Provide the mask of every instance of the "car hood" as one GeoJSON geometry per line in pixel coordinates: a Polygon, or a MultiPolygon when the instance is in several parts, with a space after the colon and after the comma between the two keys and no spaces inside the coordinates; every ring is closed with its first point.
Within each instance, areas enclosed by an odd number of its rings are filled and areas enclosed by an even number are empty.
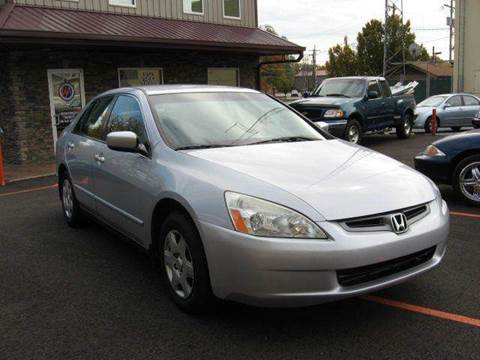
{"type": "Polygon", "coordinates": [[[301,100],[292,103],[291,106],[295,107],[312,106],[310,105],[321,106],[336,106],[340,107],[348,103],[358,100],[353,98],[335,97],[313,97],[301,100]]]}
{"type": "Polygon", "coordinates": [[[435,196],[433,187],[425,177],[409,167],[383,155],[365,148],[338,140],[269,144],[187,151],[192,156],[206,160],[253,177],[287,191],[312,206],[327,220],[345,219],[394,211],[434,200],[435,196]]]}

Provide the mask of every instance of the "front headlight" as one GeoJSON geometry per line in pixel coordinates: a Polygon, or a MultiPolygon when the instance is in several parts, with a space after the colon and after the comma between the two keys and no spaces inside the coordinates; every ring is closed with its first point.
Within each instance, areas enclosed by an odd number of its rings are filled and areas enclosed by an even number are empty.
{"type": "Polygon", "coordinates": [[[226,203],[233,224],[236,231],[256,236],[286,238],[323,239],[328,239],[327,235],[321,228],[308,218],[294,211],[287,208],[270,202],[246,195],[226,191],[225,196],[226,203]]]}
{"type": "Polygon", "coordinates": [[[324,115],[324,118],[342,118],[344,117],[344,113],[342,110],[338,110],[330,109],[332,110],[327,110],[324,115]]]}
{"type": "Polygon", "coordinates": [[[433,145],[429,145],[425,150],[423,153],[423,155],[431,157],[440,157],[445,156],[447,155],[435,146],[433,145]]]}

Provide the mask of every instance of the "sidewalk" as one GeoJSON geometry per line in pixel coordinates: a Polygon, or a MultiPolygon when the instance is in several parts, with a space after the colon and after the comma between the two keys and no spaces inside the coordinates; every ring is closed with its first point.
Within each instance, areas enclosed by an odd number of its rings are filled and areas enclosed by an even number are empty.
{"type": "Polygon", "coordinates": [[[36,178],[55,174],[55,162],[41,162],[39,163],[25,164],[19,165],[15,165],[5,164],[5,172],[6,180],[7,184],[13,182],[23,180],[36,178]]]}

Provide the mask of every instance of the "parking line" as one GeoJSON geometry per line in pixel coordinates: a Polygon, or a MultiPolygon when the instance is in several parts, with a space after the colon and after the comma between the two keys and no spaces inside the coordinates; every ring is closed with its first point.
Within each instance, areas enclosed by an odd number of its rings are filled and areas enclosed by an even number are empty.
{"type": "Polygon", "coordinates": [[[55,185],[51,185],[33,188],[22,190],[11,192],[4,193],[0,193],[0,197],[2,197],[20,194],[44,190],[55,188],[59,185],[57,184],[53,184],[55,185]]]}
{"type": "Polygon", "coordinates": [[[460,217],[464,217],[476,219],[480,219],[480,214],[475,214],[460,212],[451,211],[450,214],[450,215],[460,217]]]}
{"type": "Polygon", "coordinates": [[[422,314],[425,315],[451,321],[457,322],[474,326],[480,327],[480,319],[477,319],[455,314],[432,309],[416,305],[400,302],[401,301],[392,300],[372,295],[366,295],[361,297],[363,299],[372,302],[401,309],[422,314]]]}

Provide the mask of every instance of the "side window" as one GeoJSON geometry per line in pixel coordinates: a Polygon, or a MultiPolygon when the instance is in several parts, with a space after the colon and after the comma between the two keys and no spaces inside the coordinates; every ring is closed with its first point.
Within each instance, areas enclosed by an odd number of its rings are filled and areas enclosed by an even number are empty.
{"type": "Polygon", "coordinates": [[[448,105],[453,107],[462,106],[462,97],[457,95],[450,98],[446,103],[448,105]]]}
{"type": "Polygon", "coordinates": [[[386,81],[382,80],[380,82],[379,81],[382,92],[382,95],[385,97],[390,97],[391,95],[391,90],[386,81]]]}
{"type": "Polygon", "coordinates": [[[148,143],[148,139],[145,128],[144,123],[139,104],[136,99],[130,96],[120,95],[115,103],[111,113],[109,132],[122,131],[131,131],[137,134],[140,143],[144,145],[148,143]]]}
{"type": "Polygon", "coordinates": [[[91,104],[90,109],[87,110],[81,120],[80,119],[79,125],[77,128],[77,132],[96,139],[103,139],[103,134],[106,122],[108,121],[109,106],[113,100],[113,96],[107,96],[96,100],[96,101],[91,104]]]}
{"type": "Polygon", "coordinates": [[[368,92],[373,91],[377,92],[380,97],[382,93],[381,92],[377,81],[375,80],[371,81],[369,81],[368,86],[368,92]]]}
{"type": "Polygon", "coordinates": [[[479,106],[480,104],[479,100],[478,100],[472,96],[463,96],[465,106],[479,106]]]}

